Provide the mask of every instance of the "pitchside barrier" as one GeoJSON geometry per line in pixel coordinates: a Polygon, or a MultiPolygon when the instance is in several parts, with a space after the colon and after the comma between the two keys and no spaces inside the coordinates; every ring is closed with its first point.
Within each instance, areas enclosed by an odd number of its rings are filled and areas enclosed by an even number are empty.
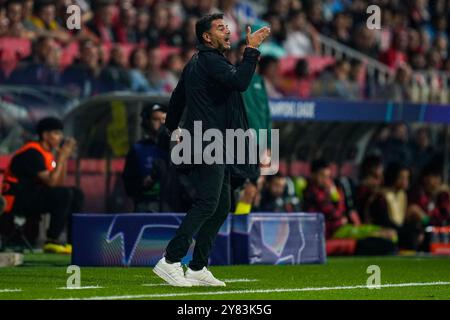
{"type": "MultiPolygon", "coordinates": [[[[324,231],[324,218],[322,214],[299,213],[252,213],[248,215],[230,215],[224,223],[219,232],[210,259],[210,265],[253,264],[291,264],[326,263],[326,257],[324,231]]],[[[79,266],[154,266],[161,257],[167,244],[174,235],[185,214],[165,214],[73,214],[73,246],[72,263],[79,266]]],[[[187,263],[192,258],[192,246],[189,252],[183,263],[187,263]]]]}

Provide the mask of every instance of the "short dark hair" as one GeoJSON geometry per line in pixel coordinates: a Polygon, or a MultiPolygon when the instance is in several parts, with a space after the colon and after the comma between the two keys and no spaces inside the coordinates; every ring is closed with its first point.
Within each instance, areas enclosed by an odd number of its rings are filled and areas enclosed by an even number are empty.
{"type": "Polygon", "coordinates": [[[384,175],[384,182],[386,187],[393,187],[395,184],[400,175],[401,171],[405,170],[409,171],[409,169],[406,165],[399,162],[390,162],[386,167],[384,175]]]}
{"type": "Polygon", "coordinates": [[[209,14],[202,17],[196,22],[195,29],[197,39],[199,43],[203,43],[204,42],[203,37],[203,33],[209,31],[211,28],[212,21],[220,19],[223,19],[224,14],[220,13],[217,13],[213,14],[209,14]]]}
{"type": "Polygon", "coordinates": [[[316,173],[320,171],[321,170],[328,168],[330,165],[330,164],[327,160],[323,159],[317,159],[313,161],[312,160],[311,167],[311,173],[316,173]]]}
{"type": "Polygon", "coordinates": [[[365,157],[362,162],[360,166],[359,175],[360,180],[362,180],[372,175],[377,167],[384,165],[383,164],[382,157],[377,154],[370,154],[365,157]]]}
{"type": "Polygon", "coordinates": [[[259,62],[260,74],[264,75],[269,66],[273,63],[276,63],[280,60],[274,56],[270,55],[261,57],[259,62]]]}
{"type": "Polygon", "coordinates": [[[44,132],[52,131],[57,130],[63,130],[63,124],[61,120],[57,118],[53,117],[47,117],[42,119],[37,123],[36,127],[36,131],[39,137],[39,139],[42,139],[42,136],[44,132]]]}
{"type": "Polygon", "coordinates": [[[39,1],[35,1],[33,7],[33,13],[35,14],[39,14],[40,11],[44,8],[48,6],[55,6],[55,1],[51,0],[37,0],[39,1]]]}

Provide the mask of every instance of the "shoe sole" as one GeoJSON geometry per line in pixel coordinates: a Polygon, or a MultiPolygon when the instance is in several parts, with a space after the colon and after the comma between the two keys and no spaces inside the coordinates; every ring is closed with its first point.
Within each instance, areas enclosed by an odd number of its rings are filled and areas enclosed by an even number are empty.
{"type": "Polygon", "coordinates": [[[169,284],[173,286],[180,287],[190,287],[193,285],[189,283],[187,284],[181,284],[177,281],[161,268],[157,265],[153,268],[153,272],[158,276],[169,284]]]}
{"type": "Polygon", "coordinates": [[[225,282],[222,286],[222,284],[212,284],[208,282],[200,280],[188,279],[189,278],[185,279],[190,282],[192,286],[204,286],[221,287],[226,287],[226,286],[225,282]]]}

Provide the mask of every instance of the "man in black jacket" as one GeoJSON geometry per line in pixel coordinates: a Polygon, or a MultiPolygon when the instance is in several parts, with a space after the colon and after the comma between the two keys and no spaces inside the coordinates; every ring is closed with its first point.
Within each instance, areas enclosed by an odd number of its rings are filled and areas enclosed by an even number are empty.
{"type": "MultiPolygon", "coordinates": [[[[196,35],[200,43],[198,50],[184,69],[180,80],[171,97],[166,124],[169,131],[173,132],[179,128],[186,129],[193,137],[194,129],[194,122],[201,121],[202,133],[209,129],[218,129],[224,138],[226,129],[242,129],[246,131],[249,127],[241,93],[247,89],[254,74],[260,53],[257,49],[271,31],[267,26],[253,33],[247,27],[247,47],[244,52],[240,66],[233,66],[224,56],[224,52],[231,49],[230,32],[221,14],[213,14],[202,17],[196,24],[196,35]]],[[[214,286],[225,286],[225,283],[217,279],[207,270],[208,260],[216,235],[229,213],[231,193],[230,182],[231,177],[246,178],[255,178],[258,174],[257,164],[251,164],[247,161],[243,164],[227,164],[219,163],[207,164],[202,161],[191,165],[188,177],[193,189],[193,204],[173,238],[168,245],[164,256],[154,268],[154,272],[168,283],[175,286],[189,286],[199,285],[214,286]],[[196,243],[192,259],[185,275],[180,261],[187,253],[194,235],[196,235],[196,243]]]]}

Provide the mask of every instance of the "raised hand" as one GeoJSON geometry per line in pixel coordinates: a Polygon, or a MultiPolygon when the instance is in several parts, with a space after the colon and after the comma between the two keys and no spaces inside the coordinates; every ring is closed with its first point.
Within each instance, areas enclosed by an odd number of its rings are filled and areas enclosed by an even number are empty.
{"type": "Polygon", "coordinates": [[[246,39],[247,45],[254,48],[258,48],[262,43],[270,34],[270,28],[266,26],[261,28],[253,33],[251,33],[251,27],[247,25],[246,35],[246,39]]]}

